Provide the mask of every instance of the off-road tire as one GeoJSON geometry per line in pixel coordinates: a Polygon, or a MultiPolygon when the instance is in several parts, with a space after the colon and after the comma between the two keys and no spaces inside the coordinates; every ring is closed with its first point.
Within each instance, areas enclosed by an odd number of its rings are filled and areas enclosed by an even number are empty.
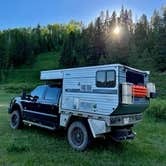
{"type": "Polygon", "coordinates": [[[78,151],[83,151],[90,145],[91,141],[91,134],[88,127],[84,122],[80,121],[76,121],[72,122],[68,128],[67,132],[67,136],[68,142],[71,146],[74,149],[78,151]]]}
{"type": "Polygon", "coordinates": [[[11,128],[16,129],[18,129],[22,128],[23,124],[22,122],[22,118],[20,112],[17,110],[16,110],[12,112],[10,118],[10,124],[11,128]]]}

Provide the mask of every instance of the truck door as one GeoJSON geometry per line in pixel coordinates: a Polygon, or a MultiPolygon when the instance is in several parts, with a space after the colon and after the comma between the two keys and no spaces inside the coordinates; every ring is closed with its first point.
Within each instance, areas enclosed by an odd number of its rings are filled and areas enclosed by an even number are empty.
{"type": "Polygon", "coordinates": [[[58,125],[59,119],[59,104],[58,106],[60,96],[61,94],[61,89],[53,86],[47,86],[45,94],[43,100],[40,101],[40,112],[43,116],[43,119],[41,119],[42,123],[46,124],[44,125],[55,126],[57,123],[58,125]]]}
{"type": "Polygon", "coordinates": [[[40,107],[40,103],[43,99],[45,91],[47,86],[45,85],[41,86],[39,86],[34,89],[31,93],[32,98],[33,97],[36,96],[39,98],[35,101],[36,100],[26,100],[22,101],[23,109],[24,109],[23,113],[24,119],[32,121],[37,121],[39,116],[40,107]]]}

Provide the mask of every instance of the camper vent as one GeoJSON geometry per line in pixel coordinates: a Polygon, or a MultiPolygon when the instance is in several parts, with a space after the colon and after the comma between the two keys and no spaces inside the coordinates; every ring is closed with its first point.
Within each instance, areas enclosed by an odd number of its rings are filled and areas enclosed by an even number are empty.
{"type": "Polygon", "coordinates": [[[80,91],[81,90],[83,92],[91,92],[92,90],[92,86],[90,85],[81,85],[80,91]]]}

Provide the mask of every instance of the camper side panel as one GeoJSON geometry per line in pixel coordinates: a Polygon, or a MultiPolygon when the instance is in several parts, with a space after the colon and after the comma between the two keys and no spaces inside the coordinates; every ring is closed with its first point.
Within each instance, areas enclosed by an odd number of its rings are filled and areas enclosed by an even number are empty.
{"type": "Polygon", "coordinates": [[[98,114],[109,115],[117,108],[119,102],[118,93],[118,68],[116,67],[107,67],[105,68],[98,68],[83,70],[84,69],[64,71],[64,75],[63,86],[62,109],[77,111],[92,113],[98,114]],[[97,71],[106,71],[109,70],[114,70],[116,75],[116,86],[112,88],[101,87],[97,87],[96,84],[96,75],[97,71]]]}
{"type": "Polygon", "coordinates": [[[118,73],[119,77],[119,84],[126,82],[126,73],[124,69],[124,67],[120,66],[119,67],[119,75],[118,73]]]}

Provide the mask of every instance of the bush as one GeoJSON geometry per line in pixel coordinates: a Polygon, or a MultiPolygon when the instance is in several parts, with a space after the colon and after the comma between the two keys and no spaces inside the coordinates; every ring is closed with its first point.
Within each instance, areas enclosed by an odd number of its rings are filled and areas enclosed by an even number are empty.
{"type": "Polygon", "coordinates": [[[159,100],[152,100],[149,107],[148,107],[146,111],[147,115],[153,117],[157,119],[161,119],[166,120],[166,100],[162,100],[158,99],[159,100]]]}

